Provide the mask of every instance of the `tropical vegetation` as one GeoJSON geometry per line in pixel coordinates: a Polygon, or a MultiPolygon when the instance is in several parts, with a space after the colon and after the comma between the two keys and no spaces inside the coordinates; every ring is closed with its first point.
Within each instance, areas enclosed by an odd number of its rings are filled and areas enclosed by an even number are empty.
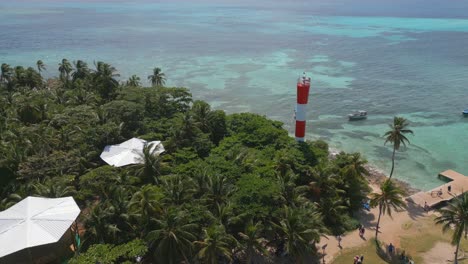
{"type": "Polygon", "coordinates": [[[435,218],[435,223],[442,225],[443,232],[453,229],[451,244],[456,245],[456,249],[454,255],[454,263],[457,264],[460,245],[463,236],[467,239],[468,223],[468,193],[466,192],[461,195],[461,196],[454,198],[454,200],[448,204],[448,206],[439,210],[440,216],[435,218]]]}
{"type": "MultiPolygon", "coordinates": [[[[307,262],[318,259],[315,244],[326,234],[341,234],[356,227],[358,222],[352,217],[370,191],[366,179],[365,160],[358,154],[341,153],[331,159],[326,142],[320,141],[297,142],[282,128],[283,124],[252,113],[227,114],[222,110],[213,109],[205,102],[193,99],[187,88],[164,87],[165,76],[159,67],[149,77],[152,87],[141,88],[140,78],[134,74],[128,81],[119,82],[117,68],[99,60],[92,66],[81,60],[72,61],[64,59],[56,66],[59,78],[43,79],[44,63],[38,61],[35,68],[2,64],[0,79],[0,211],[31,195],[49,197],[73,196],[83,211],[77,221],[81,244],[70,263],[133,263],[141,260],[146,263],[249,263],[286,261],[307,262]],[[143,152],[140,164],[118,168],[107,165],[98,157],[105,146],[122,142],[132,137],[163,141],[166,151],[159,156],[148,147],[143,152]]],[[[53,64],[47,64],[48,74],[53,74],[53,64]]],[[[382,208],[388,204],[385,197],[382,208]]]]}
{"type": "Polygon", "coordinates": [[[396,151],[400,149],[401,145],[405,146],[410,143],[408,138],[404,134],[413,134],[412,130],[408,129],[409,123],[405,118],[395,116],[392,124],[389,125],[390,128],[391,129],[384,134],[385,140],[384,144],[389,143],[393,144],[392,160],[392,164],[391,171],[389,177],[391,179],[393,175],[395,163],[395,157],[396,151]]]}
{"type": "Polygon", "coordinates": [[[400,210],[406,208],[406,204],[404,198],[405,192],[390,179],[387,179],[381,184],[380,189],[380,193],[370,193],[370,207],[378,207],[379,211],[375,232],[375,239],[377,240],[380,227],[379,226],[382,214],[387,214],[391,217],[393,210],[400,210]]]}

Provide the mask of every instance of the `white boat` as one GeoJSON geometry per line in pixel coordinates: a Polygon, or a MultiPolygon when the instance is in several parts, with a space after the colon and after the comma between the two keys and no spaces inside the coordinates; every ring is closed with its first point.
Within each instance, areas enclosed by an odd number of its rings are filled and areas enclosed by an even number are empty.
{"type": "Polygon", "coordinates": [[[348,117],[350,121],[366,119],[367,117],[367,111],[360,110],[360,111],[355,112],[348,115],[348,117]]]}

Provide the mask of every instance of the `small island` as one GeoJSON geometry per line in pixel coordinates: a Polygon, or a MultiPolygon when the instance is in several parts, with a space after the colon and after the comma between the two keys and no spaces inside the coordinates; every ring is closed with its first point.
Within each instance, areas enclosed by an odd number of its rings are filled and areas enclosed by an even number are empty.
{"type": "MultiPolygon", "coordinates": [[[[466,241],[460,244],[466,222],[450,222],[450,215],[459,213],[459,208],[468,208],[468,195],[462,195],[438,213],[405,201],[406,193],[397,181],[385,178],[378,184],[371,182],[367,162],[359,153],[338,153],[332,156],[325,141],[296,142],[283,127],[282,123],[254,113],[226,114],[222,109],[212,109],[207,102],[192,99],[189,89],[178,87],[165,87],[166,76],[160,68],[154,68],[147,78],[152,87],[143,87],[139,76],[135,75],[125,81],[119,81],[117,68],[99,61],[92,67],[82,60],[71,61],[64,59],[55,66],[38,61],[35,68],[2,64],[0,79],[1,102],[0,108],[0,211],[4,212],[28,197],[61,198],[72,197],[81,212],[69,229],[66,242],[50,250],[18,252],[0,258],[33,256],[35,263],[66,261],[72,263],[348,263],[358,255],[358,261],[369,263],[423,263],[423,254],[440,245],[445,250],[449,241],[458,247],[467,248],[466,241]],[[133,138],[148,142],[160,142],[164,149],[145,143],[133,165],[109,166],[100,156],[106,146],[119,144],[133,138]],[[42,75],[45,70],[52,72],[58,69],[58,77],[45,80],[42,75]],[[453,238],[442,234],[442,228],[434,228],[434,221],[453,234],[453,238]],[[427,242],[415,243],[421,236],[427,234],[427,242]],[[450,230],[455,225],[455,234],[450,230]]],[[[392,177],[395,153],[408,139],[395,137],[394,131],[401,128],[407,129],[407,120],[396,117],[386,138],[393,146],[392,177]]],[[[449,245],[449,252],[442,256],[453,257],[453,248],[449,245]]],[[[13,232],[11,226],[0,232],[13,232]]]]}

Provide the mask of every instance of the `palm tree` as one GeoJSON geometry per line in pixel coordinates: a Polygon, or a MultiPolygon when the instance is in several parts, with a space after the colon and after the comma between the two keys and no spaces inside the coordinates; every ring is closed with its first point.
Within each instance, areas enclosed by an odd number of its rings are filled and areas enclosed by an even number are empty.
{"type": "Polygon", "coordinates": [[[220,262],[220,259],[228,260],[228,262],[232,262],[232,253],[231,248],[238,243],[233,236],[229,234],[227,234],[223,225],[213,225],[203,230],[204,236],[202,241],[196,241],[195,244],[200,247],[200,249],[197,255],[202,261],[203,263],[216,264],[220,262]]]}
{"type": "Polygon", "coordinates": [[[145,181],[153,183],[158,183],[158,179],[161,173],[161,166],[162,168],[161,158],[159,157],[158,148],[152,143],[144,146],[141,154],[138,155],[141,157],[137,158],[144,163],[133,165],[134,170],[135,168],[136,175],[144,179],[145,181]]]}
{"type": "Polygon", "coordinates": [[[141,78],[136,75],[133,75],[127,80],[126,85],[128,86],[135,87],[139,87],[141,84],[140,79],[141,78]]]}
{"type": "Polygon", "coordinates": [[[144,228],[142,229],[144,234],[149,225],[152,217],[157,213],[162,213],[162,208],[161,199],[164,197],[161,191],[158,187],[151,185],[146,185],[133,195],[129,204],[129,208],[131,212],[135,213],[141,220],[142,218],[144,228]]]}
{"type": "Polygon", "coordinates": [[[467,237],[468,225],[468,193],[466,192],[461,195],[461,196],[456,198],[444,208],[439,210],[440,216],[435,218],[435,223],[443,225],[443,233],[450,229],[454,227],[454,231],[452,237],[452,244],[456,246],[454,261],[455,264],[458,264],[458,253],[461,240],[463,233],[465,233],[465,238],[467,237]]]}
{"type": "Polygon", "coordinates": [[[239,232],[238,236],[239,235],[243,243],[244,251],[245,249],[245,254],[247,259],[246,263],[249,264],[254,263],[258,263],[255,261],[255,257],[261,254],[265,255],[269,254],[265,247],[267,240],[261,236],[263,227],[261,221],[254,224],[251,219],[247,224],[244,232],[239,232]]]}
{"type": "Polygon", "coordinates": [[[408,139],[405,135],[406,134],[413,134],[413,131],[406,128],[410,125],[409,124],[408,122],[405,118],[401,117],[394,117],[394,119],[393,124],[389,125],[391,130],[387,131],[384,135],[386,138],[384,145],[388,142],[389,142],[393,144],[392,165],[390,176],[389,178],[391,178],[393,174],[394,168],[395,154],[396,150],[399,150],[402,143],[406,147],[406,143],[410,143],[408,139]]]}
{"type": "Polygon", "coordinates": [[[279,223],[271,223],[277,230],[279,237],[284,239],[286,253],[296,258],[296,262],[300,263],[308,254],[312,253],[315,248],[315,243],[319,242],[321,233],[322,233],[326,230],[322,223],[320,214],[316,211],[309,208],[290,208],[285,206],[283,210],[283,216],[280,218],[279,223]]]}
{"type": "Polygon", "coordinates": [[[197,239],[197,225],[190,222],[187,213],[184,211],[175,211],[171,210],[161,215],[161,219],[154,219],[156,224],[156,228],[148,233],[147,239],[150,244],[150,247],[154,253],[155,258],[159,260],[159,263],[167,263],[172,264],[179,263],[183,259],[186,263],[190,263],[188,260],[192,253],[192,243],[197,239]]]}
{"type": "Polygon", "coordinates": [[[116,90],[119,86],[119,82],[115,78],[121,76],[117,72],[116,68],[106,63],[99,61],[96,65],[96,70],[93,77],[94,84],[96,87],[102,98],[109,100],[114,96],[116,90]]]}
{"type": "Polygon", "coordinates": [[[29,67],[24,71],[24,75],[23,84],[31,88],[39,88],[43,86],[43,80],[40,74],[34,68],[30,67],[29,67]]]}
{"type": "Polygon", "coordinates": [[[46,67],[42,60],[38,60],[36,63],[37,69],[40,75],[42,74],[40,73],[44,70],[46,70],[46,67]]]}
{"type": "Polygon", "coordinates": [[[87,63],[81,60],[77,60],[79,61],[74,62],[75,67],[75,71],[72,74],[73,81],[75,81],[79,79],[85,79],[90,73],[87,63]]]}
{"type": "Polygon", "coordinates": [[[163,86],[165,83],[166,79],[165,75],[160,68],[157,67],[153,69],[153,74],[148,76],[148,80],[151,82],[152,86],[163,86]]]}
{"type": "Polygon", "coordinates": [[[380,185],[381,193],[371,193],[370,195],[371,199],[370,204],[371,207],[377,207],[378,205],[379,210],[379,214],[376,227],[375,237],[377,241],[377,238],[380,226],[381,215],[387,213],[391,218],[392,209],[395,210],[406,208],[406,204],[403,199],[405,192],[399,187],[390,179],[387,179],[380,185]]]}
{"type": "Polygon", "coordinates": [[[12,69],[9,64],[3,63],[1,66],[0,82],[9,82],[11,80],[12,74],[12,69]]]}
{"type": "Polygon", "coordinates": [[[343,198],[337,195],[333,197],[333,196],[325,198],[320,199],[319,208],[324,218],[324,222],[329,226],[331,226],[334,228],[340,226],[340,221],[342,220],[342,216],[347,215],[346,211],[349,211],[349,207],[345,205],[349,203],[348,199],[343,198]]]}
{"type": "Polygon", "coordinates": [[[60,79],[63,81],[68,81],[71,73],[73,69],[72,66],[68,60],[64,58],[60,64],[59,62],[59,67],[58,69],[60,73],[60,79]]]}
{"type": "Polygon", "coordinates": [[[204,197],[211,208],[221,205],[225,204],[228,200],[229,196],[233,193],[234,187],[229,182],[227,176],[214,175],[212,176],[208,176],[206,184],[207,188],[204,197]]]}
{"type": "Polygon", "coordinates": [[[349,155],[348,160],[348,161],[344,167],[342,168],[343,174],[354,179],[360,179],[365,180],[364,176],[368,176],[369,172],[365,166],[367,164],[367,160],[361,158],[361,154],[359,153],[354,153],[349,155]]]}
{"type": "Polygon", "coordinates": [[[336,161],[338,164],[339,171],[336,172],[340,177],[341,182],[340,187],[345,190],[349,198],[349,204],[352,209],[357,209],[361,207],[361,203],[363,199],[366,199],[367,195],[370,191],[367,180],[364,176],[370,175],[365,165],[368,162],[364,159],[362,159],[360,154],[356,153],[350,154],[341,153],[337,155],[336,161]]]}
{"type": "Polygon", "coordinates": [[[194,102],[192,107],[193,117],[199,127],[202,131],[206,133],[210,133],[211,131],[211,109],[210,105],[203,101],[198,100],[194,102]]]}
{"type": "Polygon", "coordinates": [[[25,71],[24,67],[20,66],[17,66],[13,68],[13,79],[16,84],[20,86],[26,85],[25,84],[25,71]]]}
{"type": "Polygon", "coordinates": [[[37,183],[33,185],[34,193],[34,194],[42,197],[53,198],[58,198],[62,197],[71,196],[75,194],[76,192],[75,188],[72,186],[68,186],[61,184],[57,184],[50,180],[47,180],[43,183],[37,183]]]}
{"type": "Polygon", "coordinates": [[[172,204],[181,205],[189,201],[193,198],[193,194],[196,192],[193,181],[189,178],[184,177],[179,175],[171,175],[165,177],[162,181],[161,187],[162,187],[166,202],[172,204]]]}
{"type": "Polygon", "coordinates": [[[113,208],[108,206],[104,203],[100,203],[93,207],[89,214],[85,218],[85,223],[86,233],[87,239],[91,239],[92,242],[103,243],[110,243],[116,238],[116,234],[120,231],[116,225],[111,223],[111,219],[114,215],[113,208]]]}
{"type": "Polygon", "coordinates": [[[293,207],[304,205],[309,200],[305,197],[305,193],[309,190],[309,187],[304,185],[302,186],[296,186],[295,181],[298,177],[291,171],[283,176],[280,170],[277,173],[278,182],[280,190],[280,196],[281,200],[287,205],[293,207]]]}

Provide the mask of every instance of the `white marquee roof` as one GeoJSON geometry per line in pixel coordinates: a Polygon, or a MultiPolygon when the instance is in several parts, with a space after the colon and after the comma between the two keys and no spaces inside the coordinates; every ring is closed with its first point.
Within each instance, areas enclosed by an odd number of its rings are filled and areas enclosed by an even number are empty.
{"type": "Polygon", "coordinates": [[[58,198],[50,198],[28,197],[4,211],[0,212],[0,258],[26,248],[57,242],[73,223],[81,211],[72,197],[58,198]]]}
{"type": "Polygon", "coordinates": [[[143,149],[145,145],[153,144],[151,151],[156,149],[155,154],[160,154],[165,151],[164,147],[160,141],[154,141],[148,142],[144,140],[136,138],[133,138],[120,144],[114,145],[109,145],[104,148],[104,150],[100,156],[104,161],[110,165],[117,167],[120,167],[132,164],[139,164],[143,163],[141,156],[143,149]]]}

